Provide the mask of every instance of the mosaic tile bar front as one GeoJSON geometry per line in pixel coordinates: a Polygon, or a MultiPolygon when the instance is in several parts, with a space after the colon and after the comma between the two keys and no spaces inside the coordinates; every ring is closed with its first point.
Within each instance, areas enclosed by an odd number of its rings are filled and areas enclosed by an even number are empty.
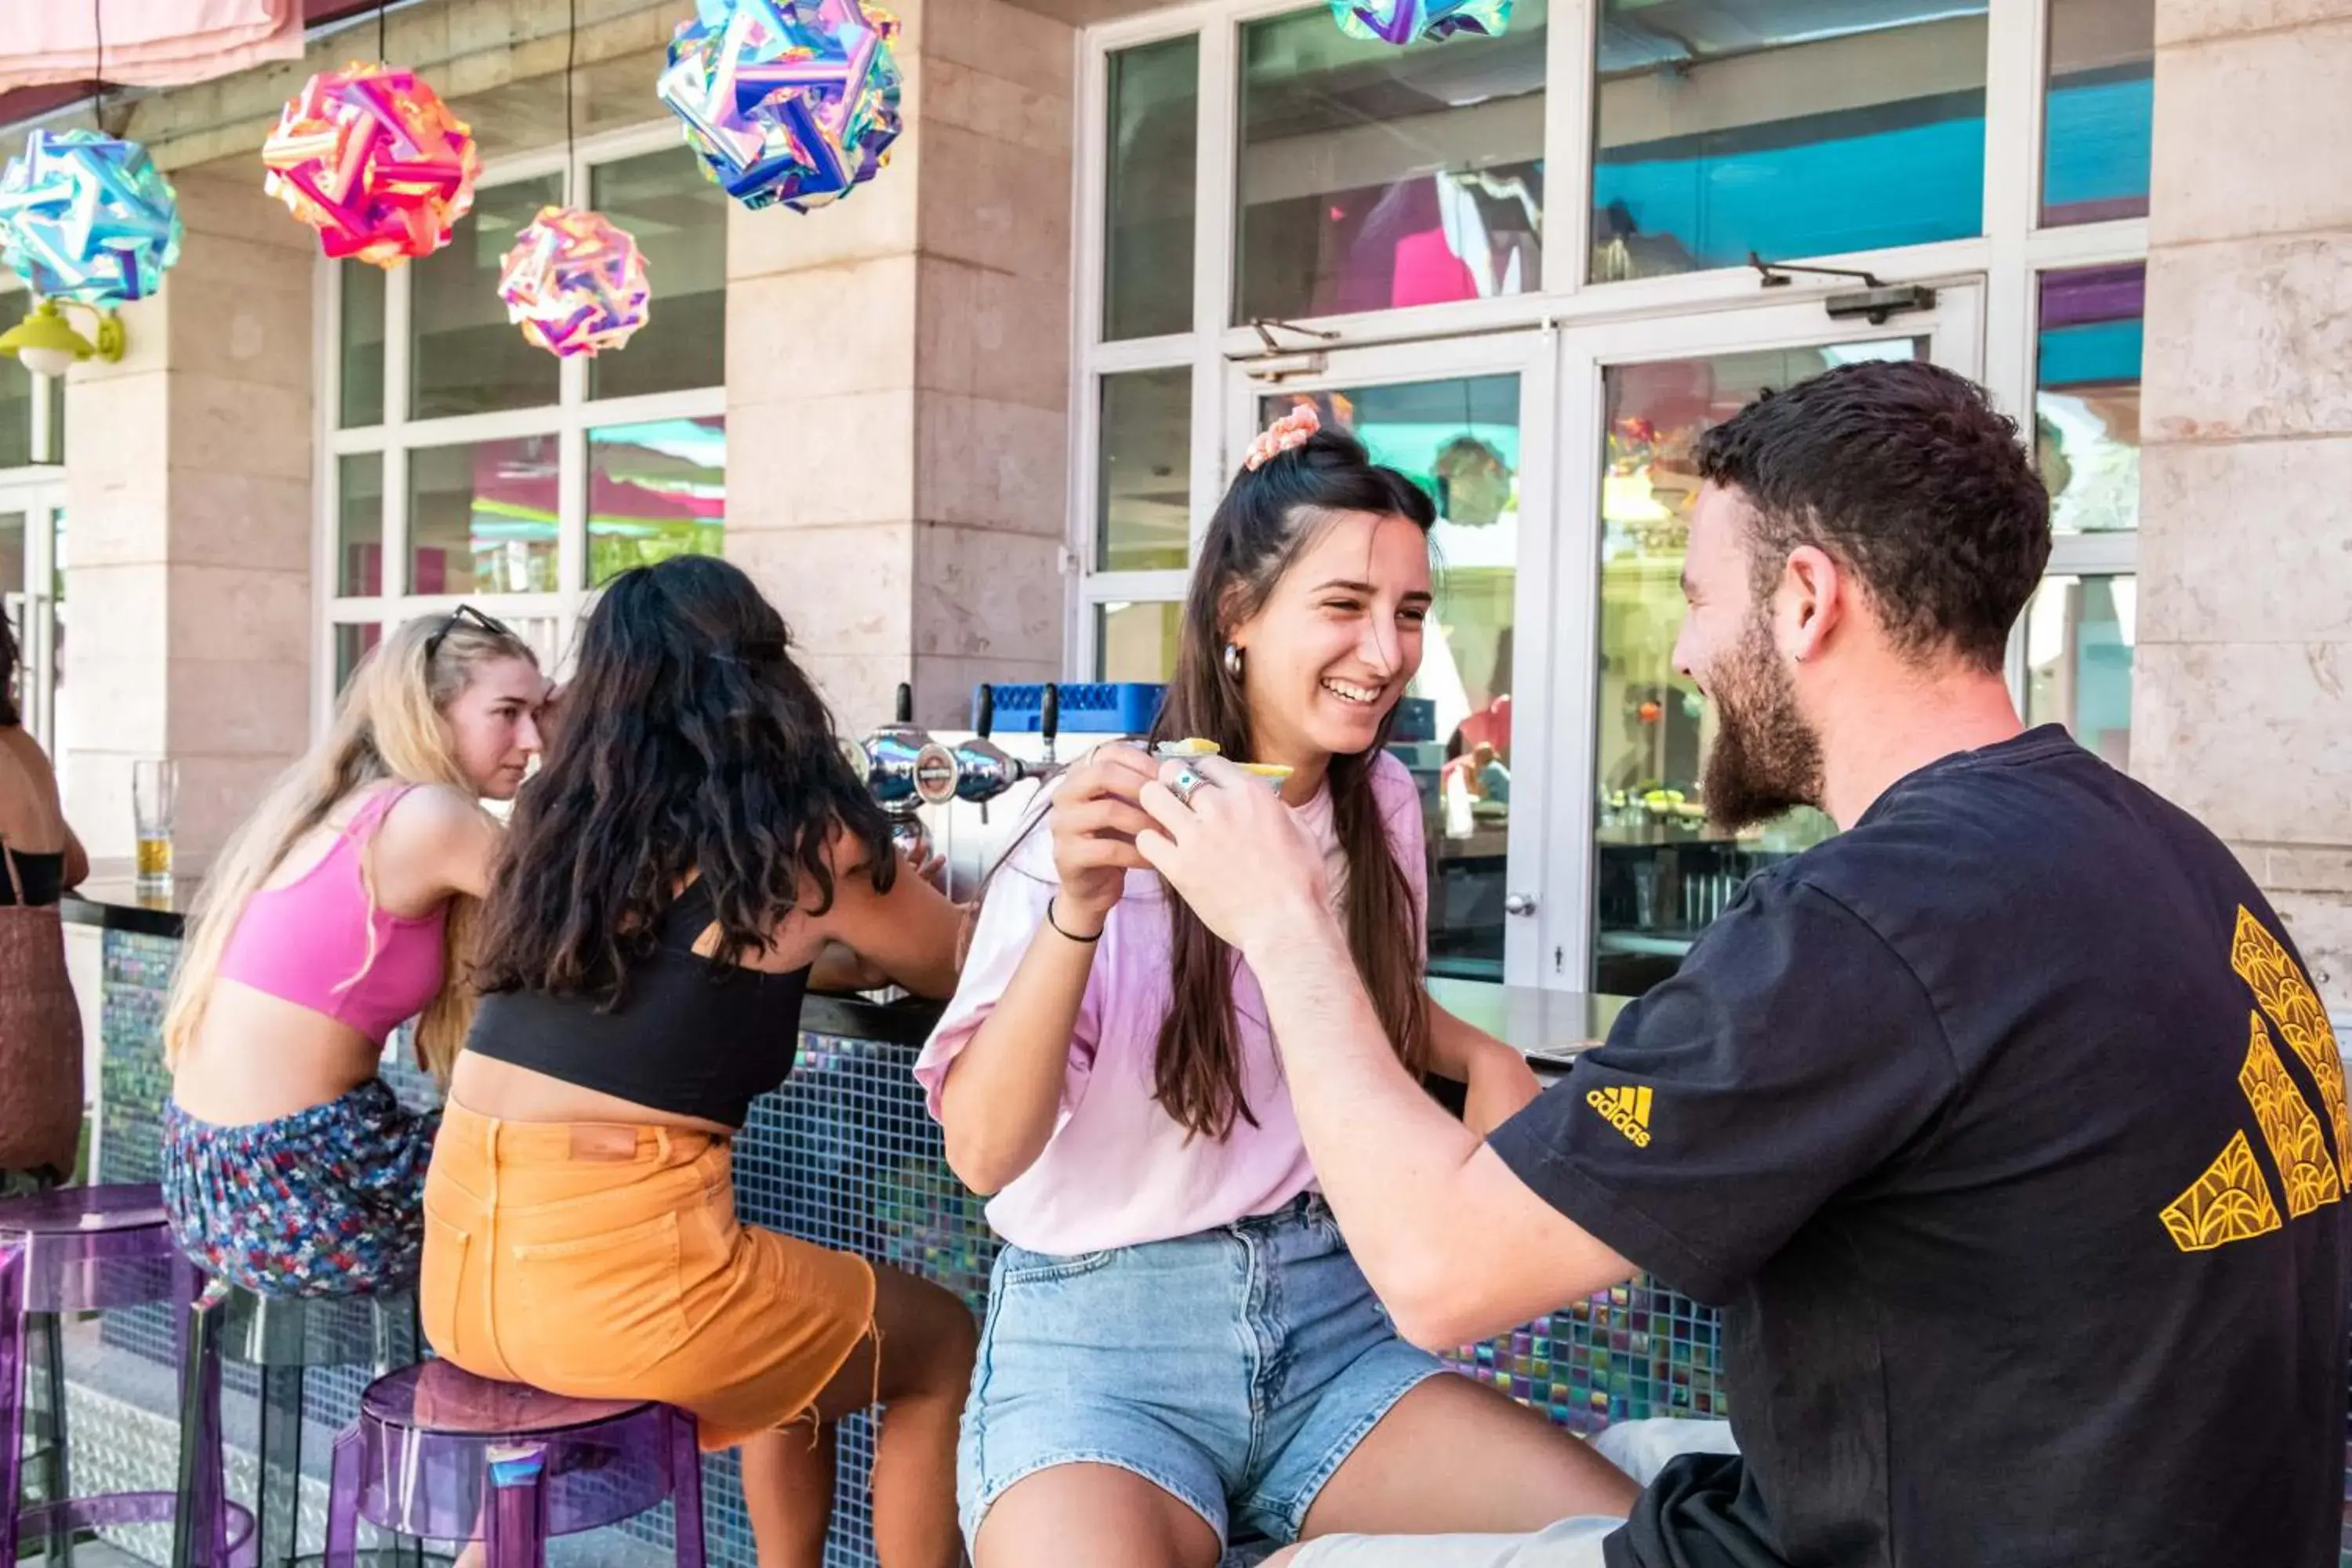
{"type": "MultiPolygon", "coordinates": [[[[735,1152],[736,1194],[743,1219],[901,1266],[947,1285],[980,1310],[995,1247],[978,1200],[948,1170],[939,1132],[925,1112],[905,1045],[807,1035],[797,1070],[781,1090],[758,1100],[735,1152]]],[[[1648,1415],[1723,1415],[1728,1409],[1720,1381],[1721,1331],[1715,1312],[1644,1279],[1598,1295],[1459,1355],[1458,1367],[1579,1431],[1648,1415]]],[[[177,943],[110,931],[106,939],[101,1180],[152,1180],[165,1080],[159,1055],[161,1008],[177,943]]],[[[872,1455],[871,1429],[862,1418],[843,1424],[836,1510],[826,1568],[865,1568],[873,1562],[866,1480],[872,1455]]],[[[726,1568],[754,1568],[756,1560],[731,1455],[707,1461],[707,1515],[710,1561],[726,1568]]],[[[363,1373],[353,1368],[312,1379],[311,1418],[336,1428],[352,1418],[363,1373]]],[[[171,1355],[167,1325],[123,1313],[108,1338],[126,1352],[163,1361],[171,1355]]],[[[635,1521],[610,1554],[589,1553],[581,1561],[639,1561],[646,1546],[668,1546],[667,1513],[635,1521]]],[[[423,1079],[403,1074],[404,1097],[430,1092],[423,1079]]],[[[2347,1524],[2347,1568],[2352,1568],[2352,1524],[2347,1524]]]]}

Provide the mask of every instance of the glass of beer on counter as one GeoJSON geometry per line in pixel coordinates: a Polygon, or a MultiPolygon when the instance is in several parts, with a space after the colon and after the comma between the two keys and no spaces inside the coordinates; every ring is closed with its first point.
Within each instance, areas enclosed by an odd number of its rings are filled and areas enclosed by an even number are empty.
{"type": "Polygon", "coordinates": [[[132,791],[135,823],[135,866],[137,888],[144,892],[168,890],[172,882],[173,863],[173,842],[177,782],[177,763],[167,759],[145,759],[133,762],[132,791]]]}

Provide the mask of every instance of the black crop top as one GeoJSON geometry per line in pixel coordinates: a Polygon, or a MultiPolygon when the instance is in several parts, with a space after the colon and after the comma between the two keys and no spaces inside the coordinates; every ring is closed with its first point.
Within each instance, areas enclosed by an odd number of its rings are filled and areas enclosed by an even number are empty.
{"type": "Polygon", "coordinates": [[[59,902],[63,889],[65,857],[64,852],[37,853],[12,851],[0,843],[0,856],[6,856],[8,864],[0,868],[0,907],[17,904],[16,884],[22,884],[24,903],[32,906],[53,906],[59,902]]]}
{"type": "Polygon", "coordinates": [[[495,993],[482,997],[467,1046],[472,1052],[665,1112],[741,1128],[754,1097],[779,1085],[790,1073],[796,1058],[800,1009],[809,969],[772,975],[702,957],[691,946],[712,921],[711,900],[699,880],[688,888],[664,915],[656,952],[631,971],[618,1005],[607,1010],[595,996],[525,992],[495,993]]]}

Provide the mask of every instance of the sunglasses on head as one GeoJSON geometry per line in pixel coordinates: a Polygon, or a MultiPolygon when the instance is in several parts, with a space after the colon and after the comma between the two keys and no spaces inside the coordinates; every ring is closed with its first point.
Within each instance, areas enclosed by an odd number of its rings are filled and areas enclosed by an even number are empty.
{"type": "Polygon", "coordinates": [[[462,624],[469,624],[490,635],[516,639],[516,634],[504,623],[467,604],[460,604],[449,615],[441,626],[425,643],[425,657],[428,661],[436,655],[438,647],[449,634],[462,624]]]}

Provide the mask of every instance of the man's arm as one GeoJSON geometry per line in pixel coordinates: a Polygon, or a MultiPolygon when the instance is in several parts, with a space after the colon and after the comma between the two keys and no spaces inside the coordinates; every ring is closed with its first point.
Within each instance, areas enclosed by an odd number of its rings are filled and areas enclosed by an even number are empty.
{"type": "Polygon", "coordinates": [[[1407,1339],[1432,1348],[1452,1348],[1486,1337],[1632,1276],[1633,1267],[1553,1208],[1415,1084],[1397,1059],[1357,974],[1344,938],[1320,896],[1321,861],[1273,795],[1236,771],[1228,780],[1212,759],[1189,759],[1220,785],[1185,808],[1161,785],[1147,785],[1142,802],[1170,833],[1139,836],[1138,845],[1215,932],[1240,949],[1262,987],[1307,1150],[1356,1259],[1407,1339]],[[1246,879],[1232,873],[1239,865],[1255,868],[1246,879]]]}

